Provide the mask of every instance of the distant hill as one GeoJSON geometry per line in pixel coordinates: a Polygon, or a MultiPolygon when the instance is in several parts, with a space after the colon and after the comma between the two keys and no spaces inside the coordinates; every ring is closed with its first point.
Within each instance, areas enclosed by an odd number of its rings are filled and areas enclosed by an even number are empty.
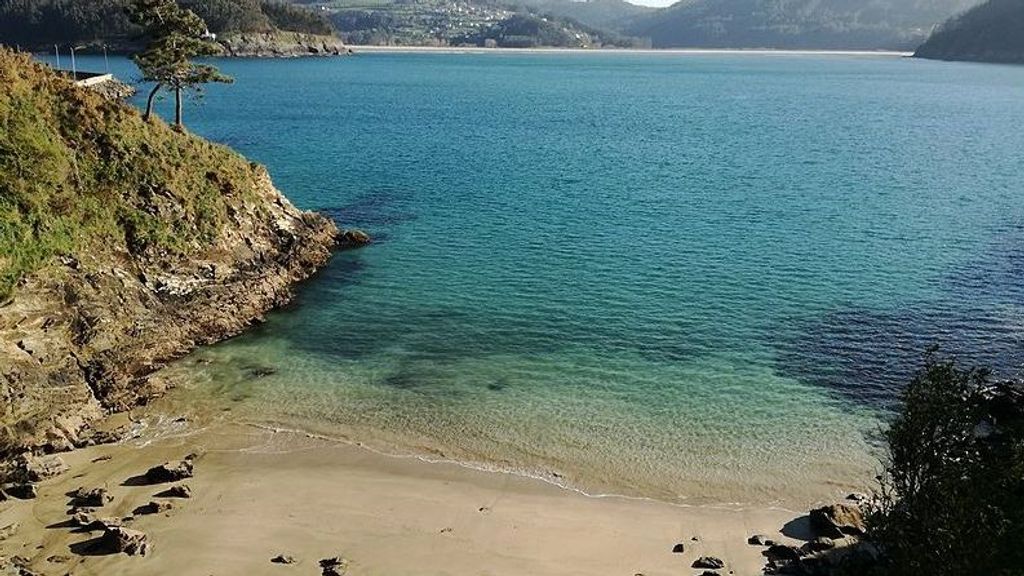
{"type": "Polygon", "coordinates": [[[640,18],[623,31],[634,36],[649,37],[655,48],[680,47],[826,49],[913,49],[941,22],[975,4],[979,0],[683,0],[674,5],[640,18]]]}
{"type": "Polygon", "coordinates": [[[522,7],[530,11],[540,14],[548,14],[570,19],[590,27],[621,32],[639,17],[656,12],[655,8],[641,6],[622,0],[509,0],[509,5],[515,7],[522,7]]]}
{"type": "Polygon", "coordinates": [[[636,40],[619,36],[613,33],[590,28],[571,20],[517,13],[469,35],[451,38],[450,42],[454,45],[470,45],[509,48],[554,47],[573,48],[606,47],[635,47],[636,40]]]}
{"type": "Polygon", "coordinates": [[[914,55],[922,58],[1012,63],[1024,63],[1024,0],[990,0],[985,3],[951,19],[934,32],[914,55]]]}
{"type": "Polygon", "coordinates": [[[644,45],[641,41],[577,19],[569,14],[579,12],[595,20],[609,21],[648,11],[619,0],[590,0],[582,2],[563,0],[333,0],[318,4],[329,16],[340,36],[348,43],[359,45],[433,46],[562,47],[635,47],[644,45]],[[578,11],[571,8],[570,4],[579,4],[578,11]]]}

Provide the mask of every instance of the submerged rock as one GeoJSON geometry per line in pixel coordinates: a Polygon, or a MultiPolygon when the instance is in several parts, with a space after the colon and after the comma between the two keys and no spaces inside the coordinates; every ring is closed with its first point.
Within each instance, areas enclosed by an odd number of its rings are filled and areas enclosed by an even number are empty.
{"type": "Polygon", "coordinates": [[[356,229],[348,229],[340,233],[338,237],[338,245],[343,248],[350,247],[357,247],[366,245],[371,243],[372,241],[371,237],[364,231],[356,229]]]}

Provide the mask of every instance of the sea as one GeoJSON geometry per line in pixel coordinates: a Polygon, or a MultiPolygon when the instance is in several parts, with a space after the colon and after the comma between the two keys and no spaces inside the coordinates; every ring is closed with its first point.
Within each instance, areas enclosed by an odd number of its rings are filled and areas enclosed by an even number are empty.
{"type": "MultiPolygon", "coordinates": [[[[185,104],[187,128],[267,166],[277,186],[299,207],[329,214],[343,227],[366,230],[374,239],[366,248],[338,253],[321,273],[298,288],[295,301],[240,338],[199,350],[170,368],[185,397],[255,425],[309,432],[389,453],[535,477],[592,495],[615,494],[689,504],[802,505],[870,487],[886,456],[881,433],[899,405],[899,394],[932,347],[963,364],[992,367],[998,377],[1019,375],[1024,356],[1024,67],[935,62],[889,55],[586,52],[358,53],[350,57],[279,60],[235,59],[215,62],[235,83],[212,86],[185,104]]],[[[129,81],[139,74],[124,58],[79,57],[79,69],[110,69],[129,81]]],[[[165,99],[157,109],[169,117],[172,103],[165,99]]]]}

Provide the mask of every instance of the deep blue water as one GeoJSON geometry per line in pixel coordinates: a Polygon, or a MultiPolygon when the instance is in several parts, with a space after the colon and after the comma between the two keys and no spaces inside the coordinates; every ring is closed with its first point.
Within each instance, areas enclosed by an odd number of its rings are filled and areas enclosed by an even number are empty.
{"type": "Polygon", "coordinates": [[[343,225],[364,228],[377,239],[368,249],[340,254],[291,307],[248,336],[202,352],[188,370],[206,392],[236,400],[245,416],[329,432],[399,449],[543,475],[586,488],[693,501],[808,499],[856,485],[872,475],[872,438],[928,344],[1012,375],[1021,367],[1024,294],[1024,68],[851,56],[616,54],[364,54],[342,59],[219,61],[237,83],[212,87],[202,102],[185,110],[190,129],[267,164],[277,184],[298,206],[328,212],[343,225]],[[272,377],[252,378],[253,366],[277,369],[272,377]]]}

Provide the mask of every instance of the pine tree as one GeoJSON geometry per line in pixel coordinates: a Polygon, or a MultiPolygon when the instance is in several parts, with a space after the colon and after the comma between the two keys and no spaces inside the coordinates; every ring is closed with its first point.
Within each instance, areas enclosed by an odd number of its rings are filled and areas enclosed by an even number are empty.
{"type": "Polygon", "coordinates": [[[183,128],[182,111],[182,92],[188,90],[201,91],[203,85],[212,82],[229,83],[233,80],[209,64],[196,64],[192,59],[216,53],[215,46],[203,38],[207,28],[202,19],[190,10],[180,7],[175,0],[133,0],[128,7],[128,13],[131,20],[142,28],[148,41],[146,48],[132,57],[142,72],[143,79],[155,84],[148,97],[145,115],[147,121],[152,114],[154,100],[162,88],[175,93],[175,125],[183,128]]]}

